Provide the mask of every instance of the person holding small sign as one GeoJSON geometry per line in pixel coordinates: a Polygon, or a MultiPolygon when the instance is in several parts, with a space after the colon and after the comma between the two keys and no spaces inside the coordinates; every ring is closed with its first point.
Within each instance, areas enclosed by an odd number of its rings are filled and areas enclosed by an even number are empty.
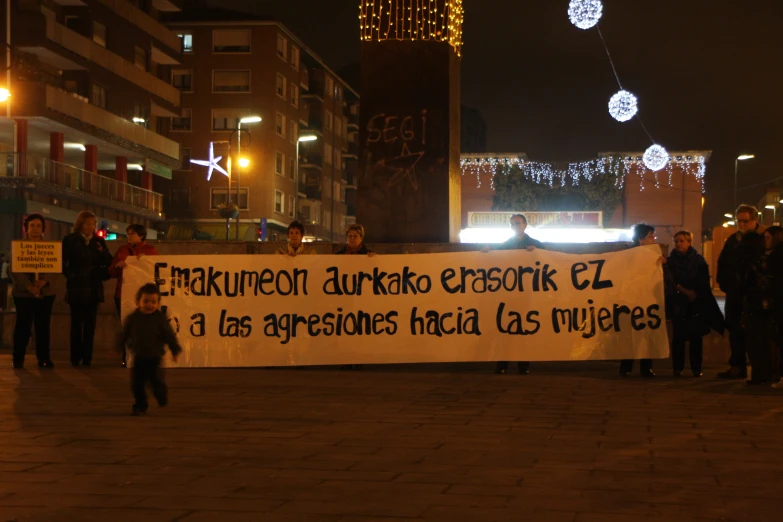
{"type": "Polygon", "coordinates": [[[282,255],[287,255],[291,257],[295,257],[299,255],[315,255],[317,251],[312,247],[307,245],[302,241],[305,233],[305,229],[302,223],[298,221],[293,221],[288,227],[288,244],[279,248],[276,253],[282,255]]]}
{"type": "MultiPolygon", "coordinates": [[[[127,244],[121,246],[117,251],[109,267],[109,275],[117,280],[114,298],[118,316],[122,319],[121,312],[121,301],[123,278],[123,272],[127,265],[126,260],[130,257],[134,257],[140,258],[145,255],[158,255],[157,249],[152,245],[146,244],[147,229],[144,225],[138,224],[131,224],[126,228],[127,240],[127,244]]],[[[122,351],[122,366],[126,366],[126,352],[122,351]]]]}
{"type": "MultiPolygon", "coordinates": [[[[55,293],[52,285],[54,274],[41,274],[22,272],[13,272],[12,266],[13,296],[16,306],[16,320],[13,339],[13,368],[23,368],[27,347],[33,326],[35,330],[36,355],[38,360],[38,366],[44,368],[53,368],[54,364],[50,357],[50,337],[51,319],[55,293]]],[[[44,217],[39,214],[30,214],[23,220],[23,226],[25,233],[25,239],[32,242],[43,241],[43,234],[47,228],[44,217]]]]}
{"type": "Polygon", "coordinates": [[[70,355],[72,366],[77,367],[81,364],[87,367],[91,365],[98,307],[104,300],[103,282],[109,279],[108,267],[113,259],[104,239],[96,235],[96,215],[89,211],[82,211],[78,215],[71,234],[64,237],[62,250],[63,258],[63,273],[67,279],[66,288],[66,299],[71,309],[70,355]]]}

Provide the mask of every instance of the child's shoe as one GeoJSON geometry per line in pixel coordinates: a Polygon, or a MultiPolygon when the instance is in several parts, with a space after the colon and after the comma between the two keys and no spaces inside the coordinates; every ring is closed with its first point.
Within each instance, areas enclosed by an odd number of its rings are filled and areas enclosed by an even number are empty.
{"type": "Polygon", "coordinates": [[[141,416],[146,415],[146,410],[142,410],[135,405],[132,407],[132,411],[131,415],[134,416],[141,416]]]}

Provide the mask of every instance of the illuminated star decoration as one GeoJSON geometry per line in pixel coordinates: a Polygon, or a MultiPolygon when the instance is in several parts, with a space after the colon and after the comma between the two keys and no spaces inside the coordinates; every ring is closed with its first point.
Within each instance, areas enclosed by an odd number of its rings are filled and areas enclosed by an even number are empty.
{"type": "Polygon", "coordinates": [[[217,170],[228,177],[228,172],[221,167],[218,163],[222,158],[222,156],[214,156],[213,144],[214,143],[210,142],[209,155],[209,160],[197,160],[191,159],[190,162],[195,164],[208,167],[208,173],[207,180],[210,181],[213,171],[213,170],[217,170]]]}

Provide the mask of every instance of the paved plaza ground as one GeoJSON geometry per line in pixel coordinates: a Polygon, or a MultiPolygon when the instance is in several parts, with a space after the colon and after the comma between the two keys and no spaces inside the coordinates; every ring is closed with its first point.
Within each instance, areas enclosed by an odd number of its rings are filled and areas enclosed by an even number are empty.
{"type": "Polygon", "coordinates": [[[780,519],[783,494],[783,392],[714,379],[724,355],[711,358],[703,379],[671,377],[669,361],[656,361],[657,379],[620,378],[612,362],[533,364],[531,376],[494,375],[490,364],[372,366],[361,372],[343,372],[332,369],[209,369],[168,371],[172,404],[163,410],[153,405],[146,418],[131,417],[128,376],[111,354],[102,352],[91,369],[71,369],[65,350],[57,350],[53,371],[40,371],[29,357],[27,370],[11,370],[9,353],[0,354],[0,521],[263,521],[267,522],[436,521],[551,521],[555,522],[711,520],[763,521],[780,519]]]}

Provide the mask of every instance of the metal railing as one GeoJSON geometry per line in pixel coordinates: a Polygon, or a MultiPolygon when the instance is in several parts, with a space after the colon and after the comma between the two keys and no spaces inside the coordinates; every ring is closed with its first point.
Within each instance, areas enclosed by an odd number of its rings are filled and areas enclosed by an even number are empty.
{"type": "Polygon", "coordinates": [[[99,197],[141,208],[161,214],[163,210],[163,195],[158,193],[69,165],[51,160],[47,158],[30,154],[4,153],[4,160],[0,166],[0,177],[18,177],[40,179],[62,189],[88,193],[99,197]]]}

